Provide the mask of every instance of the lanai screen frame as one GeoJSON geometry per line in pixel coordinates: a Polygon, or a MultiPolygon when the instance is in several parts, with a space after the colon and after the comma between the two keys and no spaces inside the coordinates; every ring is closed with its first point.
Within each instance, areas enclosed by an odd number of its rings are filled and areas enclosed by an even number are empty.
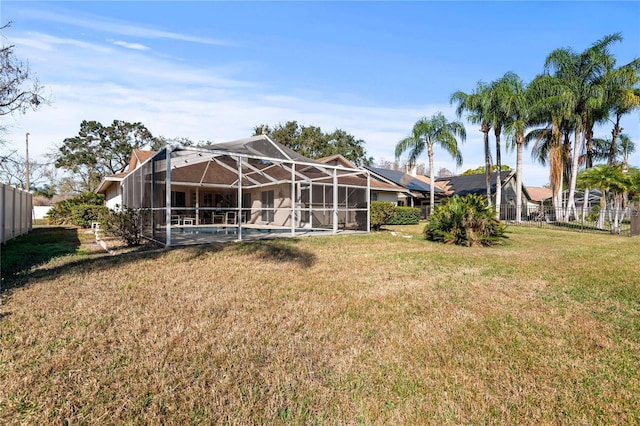
{"type": "MultiPolygon", "coordinates": [[[[203,182],[177,182],[172,178],[181,173],[179,169],[203,163],[220,165],[229,171],[233,168],[237,176],[234,182],[219,186],[236,191],[236,206],[222,210],[235,211],[236,223],[225,227],[238,242],[244,238],[244,213],[253,209],[242,205],[244,191],[260,189],[275,185],[290,185],[289,206],[280,211],[290,210],[288,235],[292,236],[313,231],[323,231],[335,234],[340,231],[340,217],[357,217],[360,231],[370,232],[370,174],[368,170],[325,164],[300,156],[266,137],[255,137],[240,141],[265,140],[271,143],[285,158],[229,150],[234,146],[227,144],[196,147],[166,146],[123,179],[123,206],[139,211],[142,224],[141,230],[143,237],[166,246],[184,245],[229,240],[229,236],[222,239],[198,233],[199,226],[189,227],[172,223],[176,207],[172,205],[172,192],[179,184],[194,188],[203,188],[203,182]],[[332,199],[328,207],[314,207],[312,189],[309,189],[309,206],[303,209],[299,205],[299,184],[308,184],[316,188],[321,187],[323,194],[330,194],[332,199]],[[329,227],[313,227],[314,216],[317,212],[328,213],[329,227]],[[284,179],[276,180],[263,171],[270,168],[278,169],[280,177],[285,171],[288,176],[284,179]],[[303,212],[309,212],[311,228],[302,229],[296,225],[301,222],[303,212]],[[189,231],[192,237],[178,239],[175,231],[189,231]],[[349,193],[358,200],[350,205],[348,201],[349,193]],[[231,159],[235,162],[235,168],[229,165],[231,159]],[[261,170],[255,163],[267,166],[261,170]]],[[[199,208],[196,200],[196,208],[187,208],[197,215],[208,208],[199,208]]]]}

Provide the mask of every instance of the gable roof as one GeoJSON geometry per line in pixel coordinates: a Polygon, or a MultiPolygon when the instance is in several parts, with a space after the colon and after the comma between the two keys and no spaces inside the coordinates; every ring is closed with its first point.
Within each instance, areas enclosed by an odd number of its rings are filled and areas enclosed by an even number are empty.
{"type": "Polygon", "coordinates": [[[116,182],[120,182],[130,173],[138,167],[138,166],[146,161],[156,154],[156,151],[133,149],[126,171],[120,173],[104,176],[95,191],[97,193],[101,193],[106,192],[111,185],[116,182]]]}
{"type": "MultiPolygon", "coordinates": [[[[435,187],[440,189],[446,192],[446,182],[442,181],[438,181],[437,178],[433,183],[435,187]]],[[[427,176],[421,175],[417,175],[416,178],[428,184],[431,184],[430,178],[427,176]]]]}
{"type": "Polygon", "coordinates": [[[533,201],[540,202],[551,198],[553,194],[551,189],[542,187],[526,187],[528,194],[529,192],[530,200],[533,201]]]}
{"type": "Polygon", "coordinates": [[[128,169],[129,172],[134,170],[139,165],[143,163],[154,155],[156,151],[145,150],[137,149],[133,149],[129,162],[128,169]]]}
{"type": "Polygon", "coordinates": [[[356,166],[346,158],[340,154],[335,154],[333,155],[327,156],[315,159],[317,161],[326,164],[339,165],[350,168],[355,168],[356,166]]]}
{"type": "MultiPolygon", "coordinates": [[[[431,187],[428,183],[401,171],[365,166],[365,168],[383,179],[412,191],[418,192],[423,194],[430,193],[431,187]]],[[[439,194],[443,194],[444,192],[434,184],[434,193],[439,194]]]]}
{"type": "MultiPolygon", "coordinates": [[[[486,174],[473,174],[475,175],[458,176],[435,179],[439,182],[445,183],[447,191],[450,195],[464,195],[471,194],[486,195],[486,174]]],[[[500,177],[503,184],[516,174],[514,170],[500,172],[500,177]]],[[[491,173],[490,182],[490,193],[495,194],[496,184],[497,172],[491,173]]]]}

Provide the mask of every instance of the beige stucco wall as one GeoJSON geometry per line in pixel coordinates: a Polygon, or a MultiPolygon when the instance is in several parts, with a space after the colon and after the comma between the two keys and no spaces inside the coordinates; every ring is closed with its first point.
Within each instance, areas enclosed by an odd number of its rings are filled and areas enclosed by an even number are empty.
{"type": "Polygon", "coordinates": [[[397,204],[398,200],[398,196],[397,193],[385,192],[378,192],[376,191],[377,196],[377,200],[380,201],[387,202],[391,202],[395,204],[397,204]]]}
{"type": "Polygon", "coordinates": [[[115,210],[117,206],[122,206],[122,202],[121,187],[119,182],[115,182],[115,183],[109,186],[105,194],[105,205],[110,209],[115,210]]]}

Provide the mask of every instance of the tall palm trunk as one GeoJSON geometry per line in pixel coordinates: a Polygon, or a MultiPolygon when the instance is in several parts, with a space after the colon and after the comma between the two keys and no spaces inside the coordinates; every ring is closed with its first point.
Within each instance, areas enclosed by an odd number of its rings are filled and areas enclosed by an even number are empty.
{"type": "MultiPolygon", "coordinates": [[[[585,169],[590,169],[593,165],[593,129],[592,127],[587,130],[586,137],[586,154],[585,169]]],[[[582,212],[582,221],[584,221],[588,214],[588,210],[590,209],[589,201],[590,191],[588,187],[584,190],[582,212]]]]}
{"type": "Polygon", "coordinates": [[[496,218],[499,219],[500,217],[500,209],[502,201],[501,194],[502,190],[501,173],[501,138],[500,140],[501,132],[501,126],[497,124],[494,128],[494,132],[496,143],[496,167],[497,171],[496,182],[496,218]]]}
{"type": "Polygon", "coordinates": [[[432,214],[434,210],[435,204],[435,190],[434,185],[435,177],[434,166],[433,143],[427,143],[427,151],[429,160],[430,180],[430,211],[428,216],[432,214]]]}
{"type": "Polygon", "coordinates": [[[522,155],[523,157],[524,134],[518,129],[516,137],[517,152],[516,167],[516,223],[520,223],[522,220],[522,174],[523,162],[522,155]]]}
{"type": "Polygon", "coordinates": [[[614,126],[611,132],[612,136],[608,159],[608,165],[615,165],[616,161],[617,145],[617,140],[623,129],[620,125],[621,115],[617,113],[615,123],[614,121],[614,126]]]}
{"type": "Polygon", "coordinates": [[[580,138],[581,133],[578,126],[576,126],[574,134],[574,141],[570,173],[569,192],[564,219],[566,222],[570,221],[572,211],[575,216],[577,214],[575,204],[575,192],[577,177],[578,162],[579,158],[580,138]]]}
{"type": "Polygon", "coordinates": [[[485,164],[486,191],[487,202],[489,206],[492,204],[491,199],[491,165],[490,156],[489,135],[490,125],[484,121],[481,126],[481,131],[484,136],[485,164]]]}
{"type": "Polygon", "coordinates": [[[562,186],[564,162],[564,147],[560,142],[560,130],[556,123],[552,123],[552,146],[549,153],[550,175],[550,182],[552,193],[553,206],[555,211],[556,220],[562,220],[562,186]]]}

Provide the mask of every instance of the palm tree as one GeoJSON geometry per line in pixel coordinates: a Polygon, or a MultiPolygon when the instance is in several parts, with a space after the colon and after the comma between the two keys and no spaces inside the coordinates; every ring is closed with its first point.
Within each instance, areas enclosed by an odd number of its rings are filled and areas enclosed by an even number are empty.
{"type": "Polygon", "coordinates": [[[640,89],[635,87],[640,81],[640,59],[636,59],[630,63],[613,71],[606,76],[608,89],[607,95],[608,99],[607,106],[614,117],[613,123],[611,144],[609,152],[608,163],[611,165],[615,164],[615,159],[617,147],[617,140],[623,130],[620,124],[622,116],[627,114],[636,109],[640,109],[640,89]]]}
{"type": "Polygon", "coordinates": [[[464,111],[468,112],[467,119],[471,124],[480,124],[480,130],[483,134],[484,138],[485,166],[486,190],[487,204],[491,205],[491,186],[490,182],[491,174],[491,153],[489,145],[489,133],[492,124],[489,118],[489,95],[490,87],[482,81],[479,81],[474,91],[470,94],[459,91],[452,94],[450,98],[450,104],[457,103],[456,113],[459,119],[464,111]]]}
{"type": "Polygon", "coordinates": [[[529,94],[527,87],[517,74],[508,71],[501,79],[504,90],[503,102],[506,114],[508,118],[506,125],[507,130],[510,135],[511,142],[516,146],[516,222],[519,223],[522,219],[522,194],[523,150],[525,143],[525,130],[530,124],[531,119],[529,94]]]}
{"type": "Polygon", "coordinates": [[[434,144],[438,145],[450,154],[455,159],[458,166],[462,165],[462,158],[457,141],[456,136],[460,138],[461,142],[466,141],[466,131],[462,123],[457,121],[449,122],[440,111],[429,118],[424,117],[417,121],[413,127],[411,135],[410,135],[398,142],[395,150],[396,160],[406,151],[410,151],[408,161],[410,165],[415,165],[419,156],[426,150],[429,160],[430,182],[430,212],[433,212],[435,204],[434,186],[435,176],[433,157],[433,150],[434,144]]]}
{"type": "Polygon", "coordinates": [[[629,154],[635,152],[635,144],[630,138],[627,134],[620,134],[619,138],[620,140],[620,151],[622,151],[622,165],[624,171],[628,169],[629,154]]]}
{"type": "Polygon", "coordinates": [[[607,80],[606,76],[611,73],[615,64],[615,59],[609,51],[611,45],[622,40],[620,33],[616,33],[607,36],[597,41],[584,51],[578,54],[569,48],[556,49],[547,56],[545,63],[545,72],[557,80],[565,92],[570,93],[570,120],[574,122],[574,136],[571,159],[569,187],[569,194],[564,217],[567,221],[573,209],[575,213],[575,204],[574,199],[580,147],[580,141],[586,141],[589,132],[594,122],[593,117],[605,105],[606,97],[607,80]]]}
{"type": "Polygon", "coordinates": [[[585,170],[579,174],[579,180],[580,186],[600,189],[602,192],[600,203],[600,212],[597,224],[598,229],[604,229],[605,210],[609,214],[611,226],[611,233],[615,233],[619,232],[619,220],[623,202],[624,194],[633,188],[634,183],[632,177],[635,173],[635,169],[631,173],[624,171],[620,165],[615,166],[607,165],[599,165],[589,169],[585,170]],[[610,219],[613,212],[613,220],[610,219]],[[606,209],[608,203],[610,208],[606,209]]]}
{"type": "Polygon", "coordinates": [[[572,110],[575,100],[573,92],[567,88],[559,78],[548,75],[538,75],[529,85],[531,104],[531,124],[542,126],[529,132],[525,138],[525,142],[535,140],[535,144],[532,151],[532,156],[544,165],[548,160],[550,168],[550,183],[553,195],[553,203],[556,213],[561,221],[564,217],[562,209],[562,197],[563,177],[567,161],[568,129],[574,121],[572,110]]]}
{"type": "MultiPolygon", "coordinates": [[[[499,79],[491,83],[488,93],[488,117],[493,126],[496,146],[496,169],[498,172],[496,178],[496,212],[498,219],[500,216],[501,199],[502,193],[501,168],[501,135],[503,128],[512,128],[511,124],[515,119],[520,120],[520,125],[524,125],[526,104],[524,86],[522,82],[517,75],[511,72],[507,72],[499,79]]],[[[524,143],[524,126],[521,133],[522,138],[521,142],[524,143]]],[[[516,214],[521,214],[521,210],[516,214]]]]}

